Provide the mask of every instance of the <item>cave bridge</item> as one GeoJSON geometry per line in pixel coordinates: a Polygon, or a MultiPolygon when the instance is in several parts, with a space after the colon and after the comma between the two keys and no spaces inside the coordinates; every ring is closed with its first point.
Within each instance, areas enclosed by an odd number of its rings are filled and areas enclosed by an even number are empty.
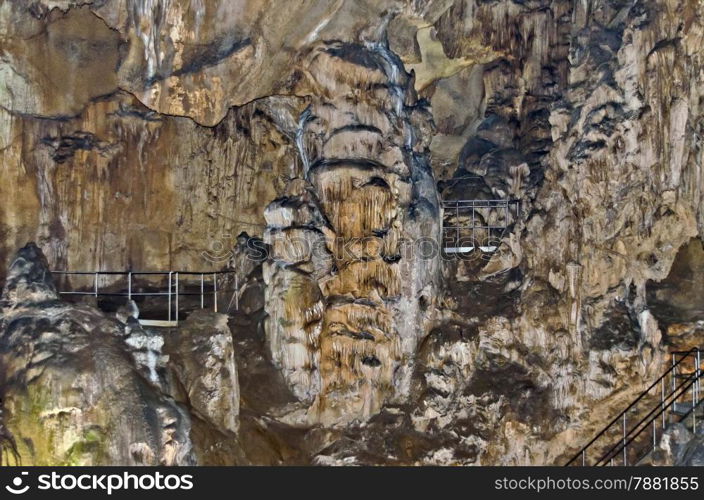
{"type": "Polygon", "coordinates": [[[135,301],[140,310],[139,323],[144,326],[165,327],[174,327],[191,312],[197,309],[211,309],[216,312],[224,305],[227,311],[239,309],[239,288],[238,277],[234,271],[155,271],[145,272],[123,271],[52,271],[60,296],[93,297],[99,307],[107,312],[112,312],[124,304],[124,299],[135,301]],[[146,302],[146,298],[157,299],[146,302]],[[142,318],[143,313],[150,318],[142,318]]]}

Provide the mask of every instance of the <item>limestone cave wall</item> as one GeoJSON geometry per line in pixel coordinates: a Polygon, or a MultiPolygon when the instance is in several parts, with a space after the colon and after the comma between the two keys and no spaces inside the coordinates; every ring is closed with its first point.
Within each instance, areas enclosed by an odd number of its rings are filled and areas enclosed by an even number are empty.
{"type": "MultiPolygon", "coordinates": [[[[195,454],[238,431],[237,452],[209,455],[211,461],[287,461],[308,463],[539,464],[560,462],[660,372],[670,346],[701,344],[701,296],[676,294],[687,265],[696,267],[704,227],[702,163],[704,6],[698,0],[375,0],[160,0],[0,1],[0,284],[5,282],[15,251],[35,240],[54,269],[236,269],[242,280],[242,308],[230,320],[236,352],[258,353],[229,370],[240,378],[243,426],[220,413],[217,435],[194,421],[195,454]],[[521,199],[520,209],[495,254],[463,259],[419,252],[413,242],[441,239],[442,199],[521,199]],[[275,433],[271,453],[255,454],[253,434],[275,433]],[[248,412],[274,419],[279,427],[259,428],[248,412]],[[267,250],[267,258],[246,259],[252,243],[267,250]],[[256,386],[271,385],[265,402],[256,386]]],[[[231,400],[223,407],[241,411],[231,400]]]]}

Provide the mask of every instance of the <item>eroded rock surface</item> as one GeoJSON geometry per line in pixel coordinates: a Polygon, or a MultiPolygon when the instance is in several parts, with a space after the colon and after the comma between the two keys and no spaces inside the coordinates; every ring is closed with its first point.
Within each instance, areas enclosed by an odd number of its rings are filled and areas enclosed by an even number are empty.
{"type": "Polygon", "coordinates": [[[687,423],[678,423],[673,425],[665,431],[656,447],[647,460],[649,464],[665,466],[704,466],[704,438],[700,432],[696,434],[692,433],[691,428],[687,423]]]}
{"type": "Polygon", "coordinates": [[[45,257],[35,245],[29,244],[20,251],[10,268],[2,299],[1,334],[3,378],[2,384],[4,426],[14,438],[22,465],[186,465],[194,463],[190,431],[190,419],[186,411],[139,373],[123,338],[123,325],[91,307],[70,305],[60,301],[52,280],[45,257]]]}
{"type": "Polygon", "coordinates": [[[271,203],[265,213],[268,225],[265,241],[272,246],[272,263],[266,266],[269,320],[267,332],[274,359],[282,367],[297,397],[313,403],[308,419],[329,424],[373,416],[390,398],[407,396],[410,370],[418,340],[422,337],[437,282],[439,255],[422,258],[416,243],[423,237],[437,241],[439,234],[438,200],[426,154],[432,128],[428,110],[416,99],[411,80],[400,60],[381,43],[356,44],[334,43],[316,47],[308,58],[309,77],[318,94],[300,116],[296,138],[301,160],[300,177],[290,182],[288,195],[271,203]]]}
{"type": "Polygon", "coordinates": [[[172,377],[171,384],[175,393],[180,395],[176,399],[187,404],[192,412],[221,430],[236,433],[240,399],[237,372],[235,361],[232,334],[227,324],[227,316],[207,311],[196,311],[177,329],[164,335],[164,352],[168,355],[170,372],[172,377]]]}
{"type": "MultiPolygon", "coordinates": [[[[11,254],[26,241],[37,240],[56,269],[165,269],[233,265],[242,275],[243,310],[237,312],[236,345],[261,348],[246,380],[240,434],[245,452],[239,463],[559,464],[661,372],[666,349],[700,345],[704,319],[695,276],[701,266],[702,212],[702,51],[704,7],[696,1],[417,0],[288,2],[284,10],[271,1],[211,2],[112,0],[104,2],[5,2],[0,10],[0,145],[3,179],[0,185],[0,281],[11,254]],[[439,238],[438,196],[448,199],[520,198],[521,207],[493,257],[443,262],[398,252],[404,239],[439,238]],[[241,240],[269,244],[266,264],[228,249],[241,240]],[[256,382],[268,386],[260,395],[250,389],[256,382]]],[[[162,385],[165,360],[147,361],[162,348],[135,328],[128,378],[151,386],[152,365],[162,385]]],[[[58,305],[51,293],[37,288],[32,314],[64,318],[74,331],[87,309],[58,305]]],[[[235,461],[230,430],[214,439],[212,461],[235,461]]],[[[12,374],[32,369],[19,344],[12,343],[12,374]]],[[[31,335],[45,327],[29,322],[16,335],[31,335]]],[[[218,427],[227,428],[219,405],[218,427]]]]}

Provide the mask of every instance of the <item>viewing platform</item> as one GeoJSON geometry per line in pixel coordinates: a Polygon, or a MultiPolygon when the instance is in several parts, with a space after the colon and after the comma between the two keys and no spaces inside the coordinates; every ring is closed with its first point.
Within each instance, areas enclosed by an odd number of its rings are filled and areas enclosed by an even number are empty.
{"type": "Polygon", "coordinates": [[[139,318],[139,323],[144,326],[163,327],[174,327],[193,310],[210,308],[218,313],[220,299],[229,300],[227,310],[234,306],[236,311],[239,307],[239,288],[238,277],[234,271],[158,271],[144,272],[122,271],[51,271],[61,296],[94,297],[100,308],[109,311],[124,304],[121,298],[135,301],[140,308],[140,313],[153,317],[147,318],[139,318]],[[158,299],[146,305],[144,299],[150,297],[158,299]]]}
{"type": "Polygon", "coordinates": [[[442,201],[443,217],[443,249],[446,254],[461,254],[468,253],[478,250],[487,253],[495,252],[509,228],[518,220],[520,211],[520,200],[446,200],[442,201]]]}

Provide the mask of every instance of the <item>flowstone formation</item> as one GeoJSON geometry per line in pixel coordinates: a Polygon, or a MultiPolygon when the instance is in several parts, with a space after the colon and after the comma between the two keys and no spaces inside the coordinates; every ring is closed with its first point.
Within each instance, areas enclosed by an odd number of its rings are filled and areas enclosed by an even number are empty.
{"type": "MultiPolygon", "coordinates": [[[[53,270],[235,269],[240,280],[240,308],[228,317],[237,369],[233,368],[224,317],[195,317],[184,327],[196,337],[163,337],[136,326],[129,310],[120,312],[120,325],[96,311],[47,299],[3,310],[3,325],[29,341],[9,336],[3,358],[8,382],[47,364],[45,384],[98,376],[89,360],[107,352],[128,375],[124,386],[88,381],[90,388],[130,402],[148,394],[147,408],[187,408],[192,430],[177,426],[178,456],[188,457],[187,433],[198,463],[333,464],[562,464],[662,372],[670,350],[704,344],[704,307],[701,300],[704,160],[702,106],[704,3],[694,0],[288,0],[85,0],[0,3],[0,284],[7,280],[13,253],[28,241],[38,241],[53,270]],[[440,262],[412,242],[441,239],[438,199],[520,199],[520,208],[494,254],[440,262]],[[58,352],[33,365],[24,350],[59,318],[64,332],[39,351],[58,352]],[[78,357],[80,369],[56,362],[59,355],[78,357]],[[112,333],[98,344],[86,324],[112,333]]],[[[10,410],[21,408],[20,386],[10,385],[0,438],[4,444],[41,432],[74,443],[75,427],[56,427],[44,413],[20,426],[10,410]]],[[[110,451],[105,461],[158,463],[166,455],[154,430],[147,461],[110,451]]],[[[663,463],[682,462],[673,435],[664,445],[663,463]]],[[[66,452],[46,444],[46,460],[71,461],[66,452]]],[[[127,424],[114,417],[117,442],[127,424]]],[[[72,401],[83,413],[94,401],[72,401]]]]}
{"type": "Polygon", "coordinates": [[[414,93],[412,76],[406,73],[400,60],[383,43],[326,43],[312,49],[305,62],[307,81],[303,84],[315,91],[299,120],[295,138],[300,157],[297,176],[288,183],[287,195],[272,202],[264,212],[268,225],[265,238],[271,249],[271,259],[265,266],[268,321],[267,336],[275,363],[280,366],[296,397],[311,405],[307,420],[329,424],[369,418],[387,401],[408,397],[410,370],[418,341],[424,336],[438,283],[439,257],[437,246],[423,254],[422,242],[437,243],[440,229],[438,198],[427,157],[433,122],[427,109],[414,93]]]}

